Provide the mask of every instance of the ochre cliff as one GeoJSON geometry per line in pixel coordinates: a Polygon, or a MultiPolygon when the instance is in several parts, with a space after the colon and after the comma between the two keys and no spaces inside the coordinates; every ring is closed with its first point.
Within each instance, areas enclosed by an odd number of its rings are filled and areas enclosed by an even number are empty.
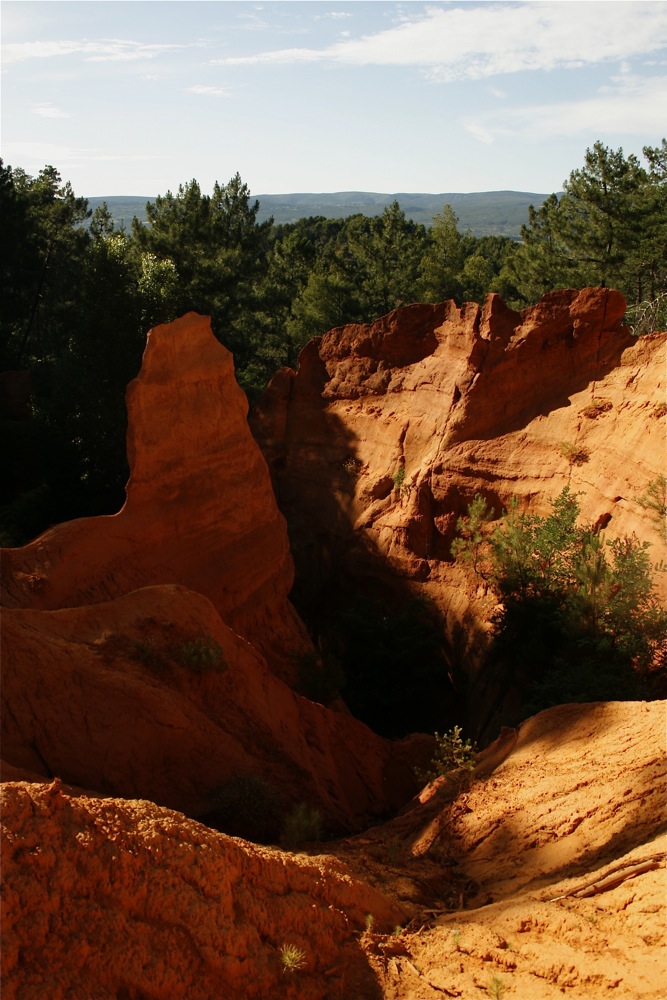
{"type": "Polygon", "coordinates": [[[118,514],[59,524],[25,547],[3,552],[3,605],[53,610],[106,601],[147,585],[178,583],[207,596],[226,623],[265,653],[276,671],[289,676],[294,670],[292,659],[311,648],[303,627],[287,599],[294,574],[284,520],[276,505],[266,464],[247,428],[247,399],[235,380],[232,355],[214,337],[207,318],[191,313],[173,323],[155,328],[149,334],[140,373],[127,390],[129,478],[126,503],[118,514]]]}
{"type": "Polygon", "coordinates": [[[403,907],[351,876],[340,863],[284,853],[225,836],[151,803],[70,795],[57,781],[50,784],[7,783],[2,790],[3,929],[3,999],[72,997],[101,1000],[142,996],[154,1000],[291,997],[319,1000],[332,980],[349,988],[348,996],[372,996],[373,979],[358,939],[367,913],[373,913],[379,929],[389,930],[404,918],[403,907]],[[280,960],[283,946],[291,946],[303,953],[302,965],[292,971],[280,960]]]}
{"type": "Polygon", "coordinates": [[[288,598],[293,572],[284,519],[277,509],[266,464],[247,427],[245,397],[235,382],[231,355],[214,338],[207,319],[192,314],[150,332],[141,373],[128,389],[130,479],[124,508],[114,516],[81,519],[56,526],[22,549],[3,550],[2,748],[8,764],[110,795],[146,798],[200,817],[211,810],[219,786],[237,775],[258,775],[278,793],[283,811],[301,800],[319,809],[329,830],[351,829],[393,810],[416,790],[410,766],[416,743],[390,744],[346,713],[331,711],[294,693],[282,678],[294,678],[300,658],[316,654],[288,598]],[[174,650],[198,640],[222,646],[225,669],[201,671],[179,662],[174,650]]]}
{"type": "Polygon", "coordinates": [[[523,508],[543,515],[566,484],[580,495],[583,519],[606,525],[608,537],[633,533],[652,543],[655,561],[666,555],[658,525],[637,501],[665,467],[665,334],[634,339],[622,324],[626,301],[614,290],[593,288],[553,292],[522,314],[511,312],[495,294],[481,307],[475,304],[412,305],[395,311],[369,325],[339,328],[309,342],[300,356],[298,369],[277,372],[250,422],[270,464],[281,509],[296,527],[292,541],[297,569],[296,601],[308,620],[317,623],[319,609],[379,584],[429,596],[442,612],[454,656],[471,664],[494,602],[490,595],[453,562],[449,551],[458,518],[479,491],[499,513],[515,495],[523,508]]]}

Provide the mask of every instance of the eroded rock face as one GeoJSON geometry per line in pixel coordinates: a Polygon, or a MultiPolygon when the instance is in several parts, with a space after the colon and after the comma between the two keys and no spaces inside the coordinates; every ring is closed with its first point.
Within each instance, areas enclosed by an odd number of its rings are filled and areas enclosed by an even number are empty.
{"type": "Polygon", "coordinates": [[[237,775],[258,775],[278,796],[283,814],[301,800],[319,808],[330,831],[353,828],[404,803],[416,789],[410,766],[411,744],[386,742],[349,715],[329,710],[297,694],[270,672],[260,654],[223,623],[208,599],[183,587],[166,586],[141,589],[114,601],[58,611],[4,609],[2,633],[2,683],[3,758],[11,764],[48,777],[55,775],[74,785],[117,796],[146,798],[193,815],[209,814],[218,788],[237,775]],[[183,644],[202,637],[220,645],[223,655],[221,668],[198,671],[179,659],[183,644]]]}
{"type": "Polygon", "coordinates": [[[282,371],[274,378],[250,423],[270,463],[281,509],[299,528],[293,539],[298,585],[295,598],[308,619],[316,619],[326,592],[328,600],[346,594],[352,580],[361,591],[377,582],[430,597],[440,609],[455,657],[472,666],[494,600],[451,560],[450,548],[458,519],[479,491],[499,514],[514,495],[531,512],[547,514],[550,502],[568,485],[579,494],[584,520],[605,524],[608,536],[634,533],[651,543],[656,561],[666,555],[658,524],[638,502],[649,482],[665,471],[665,334],[655,334],[635,341],[622,324],[626,301],[614,290],[591,288],[553,292],[522,314],[511,312],[495,294],[483,305],[416,305],[397,310],[372,324],[335,329],[304,347],[297,372],[282,371]]]}
{"type": "Polygon", "coordinates": [[[17,776],[2,789],[3,941],[3,997],[101,997],[209,998],[213,997],[388,998],[445,994],[466,997],[495,990],[542,1000],[556,1000],[565,991],[581,997],[661,1000],[664,995],[665,891],[665,702],[557,706],[530,719],[479,755],[473,786],[460,796],[452,779],[440,778],[392,822],[327,846],[330,854],[292,855],[223,836],[154,803],[93,797],[56,783],[27,784],[17,776]],[[303,952],[303,968],[284,973],[279,949],[289,943],[303,952]],[[372,932],[362,933],[368,913],[374,917],[372,932]]]}
{"type": "Polygon", "coordinates": [[[140,374],[127,388],[129,476],[126,504],[117,515],[77,520],[56,526],[25,547],[3,552],[3,604],[51,610],[106,601],[144,586],[177,583],[208,596],[226,623],[265,653],[274,669],[286,677],[294,673],[293,659],[311,648],[308,638],[288,599],[294,573],[284,520],[276,505],[266,464],[246,425],[247,399],[235,380],[232,355],[214,338],[208,318],[192,314],[150,331],[140,374]]]}
{"type": "Polygon", "coordinates": [[[284,810],[300,800],[319,809],[330,831],[354,828],[397,807],[414,793],[415,780],[408,762],[414,750],[407,744],[390,745],[343,711],[333,712],[294,693],[281,678],[294,678],[302,655],[316,655],[306,631],[287,598],[294,574],[284,519],[277,508],[266,463],[247,427],[245,397],[235,381],[231,356],[214,338],[208,320],[193,314],[150,332],[141,373],[128,389],[130,478],[124,508],[114,516],[77,520],[55,527],[24,548],[3,551],[2,703],[3,755],[10,765],[109,795],[144,798],[199,816],[209,813],[220,785],[239,775],[256,775],[273,788],[284,810]],[[225,670],[210,670],[179,661],[179,648],[202,639],[222,646],[225,670]]]}
{"type": "Polygon", "coordinates": [[[315,1000],[331,995],[332,982],[352,996],[372,996],[373,978],[357,941],[367,913],[372,913],[379,928],[387,930],[404,919],[404,909],[350,875],[342,864],[262,848],[220,834],[150,802],[92,798],[67,794],[58,781],[48,784],[7,783],[2,788],[3,934],[3,997],[93,998],[150,997],[159,1000],[209,1000],[213,997],[298,997],[315,1000]],[[286,969],[280,950],[288,944],[302,954],[298,968],[286,969]]]}

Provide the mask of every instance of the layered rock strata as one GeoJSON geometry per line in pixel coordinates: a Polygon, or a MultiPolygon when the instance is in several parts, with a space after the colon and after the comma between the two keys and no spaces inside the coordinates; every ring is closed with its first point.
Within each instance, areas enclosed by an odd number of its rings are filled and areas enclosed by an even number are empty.
{"type": "Polygon", "coordinates": [[[608,536],[634,533],[651,543],[656,561],[666,554],[658,520],[638,502],[646,489],[665,469],[665,334],[655,334],[635,340],[623,325],[625,302],[619,292],[601,288],[555,291],[521,314],[509,310],[496,294],[483,304],[414,305],[399,309],[367,326],[353,325],[331,331],[303,348],[296,372],[285,369],[276,374],[250,422],[269,462],[281,508],[295,528],[292,541],[297,568],[296,601],[309,619],[317,621],[318,609],[351,590],[365,591],[373,579],[401,592],[427,594],[440,609],[456,660],[473,663],[494,602],[481,581],[474,581],[453,562],[450,549],[457,521],[477,492],[484,495],[498,516],[514,495],[523,509],[542,514],[566,485],[579,495],[584,520],[606,526],[608,536]]]}

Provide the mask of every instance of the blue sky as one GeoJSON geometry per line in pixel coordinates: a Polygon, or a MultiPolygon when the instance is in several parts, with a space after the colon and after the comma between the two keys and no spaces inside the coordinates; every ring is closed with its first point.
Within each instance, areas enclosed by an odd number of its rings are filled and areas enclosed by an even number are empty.
{"type": "Polygon", "coordinates": [[[253,194],[358,190],[386,192],[460,192],[510,189],[537,192],[556,191],[595,141],[641,155],[643,145],[657,145],[667,132],[667,2],[504,2],[281,2],[82,0],[77,2],[2,0],[2,158],[32,174],[52,163],[80,196],[156,195],[196,177],[205,192],[239,172],[253,194]]]}

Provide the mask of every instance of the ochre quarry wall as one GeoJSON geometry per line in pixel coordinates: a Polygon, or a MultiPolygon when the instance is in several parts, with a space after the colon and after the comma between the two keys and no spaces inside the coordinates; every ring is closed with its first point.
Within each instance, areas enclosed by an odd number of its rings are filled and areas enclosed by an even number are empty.
{"type": "Polygon", "coordinates": [[[298,570],[294,599],[310,621],[353,587],[361,593],[380,583],[399,591],[429,596],[440,609],[454,656],[473,670],[494,603],[486,588],[452,561],[450,550],[458,519],[477,492],[484,494],[499,515],[514,495],[526,509],[543,515],[566,484],[579,495],[583,520],[606,525],[607,537],[633,533],[651,543],[655,562],[667,555],[658,524],[638,502],[648,484],[665,470],[665,333],[634,339],[623,324],[625,298],[613,289],[591,288],[552,292],[523,314],[512,312],[495,293],[483,304],[413,305],[398,309],[369,325],[353,325],[331,331],[303,348],[296,373],[285,368],[276,374],[251,418],[251,427],[271,466],[279,503],[292,528],[292,547],[298,570]]]}
{"type": "Polygon", "coordinates": [[[127,389],[129,478],[126,502],[119,514],[73,521],[55,526],[26,547],[3,552],[3,603],[8,606],[47,609],[78,606],[111,599],[143,586],[176,582],[208,596],[226,623],[262,650],[278,672],[290,673],[290,657],[310,649],[306,634],[288,599],[294,573],[285,524],[276,505],[266,464],[247,427],[247,399],[235,380],[232,354],[214,338],[208,318],[192,314],[150,331],[140,373],[127,389]]]}
{"type": "Polygon", "coordinates": [[[277,508],[265,460],[247,428],[245,396],[235,382],[231,354],[215,340],[208,319],[192,314],[150,332],[141,373],[128,389],[130,477],[125,505],[117,515],[76,520],[54,527],[26,547],[3,551],[2,749],[7,764],[109,795],[149,799],[200,817],[212,809],[218,787],[237,775],[258,775],[278,793],[283,810],[302,800],[319,809],[329,831],[357,827],[398,807],[416,788],[410,764],[420,740],[391,744],[343,711],[334,712],[296,694],[283,680],[295,677],[300,657],[315,655],[304,627],[287,598],[294,574],[284,519],[277,508]],[[197,670],[178,661],[182,645],[202,640],[219,643],[224,655],[223,670],[197,670]]]}

